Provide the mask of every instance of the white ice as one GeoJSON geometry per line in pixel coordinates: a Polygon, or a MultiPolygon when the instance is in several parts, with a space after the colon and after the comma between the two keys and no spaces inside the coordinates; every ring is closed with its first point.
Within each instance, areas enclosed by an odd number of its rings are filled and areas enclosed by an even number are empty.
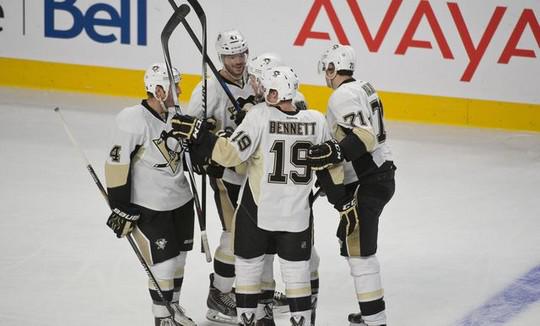
{"type": "MultiPolygon", "coordinates": [[[[118,240],[105,225],[108,209],[79,156],[67,137],[53,108],[59,105],[77,140],[101,179],[114,115],[123,107],[137,103],[137,99],[106,97],[0,88],[0,275],[0,325],[153,325],[146,276],[126,240],[118,240]]],[[[393,326],[455,325],[459,320],[540,263],[540,134],[388,121],[389,140],[397,167],[395,196],[384,211],[381,219],[378,255],[381,263],[389,323],[393,326]]],[[[338,255],[338,245],[334,234],[338,219],[334,210],[323,197],[315,203],[316,246],[321,257],[318,325],[347,325],[346,315],[358,309],[347,263],[338,255]]],[[[206,262],[197,245],[188,257],[181,303],[199,325],[218,325],[205,320],[208,275],[212,265],[206,262]]],[[[540,325],[540,305],[539,301],[529,305],[506,325],[540,325]]],[[[214,205],[209,195],[208,206],[208,228],[210,244],[215,250],[220,228],[214,205]]],[[[286,316],[279,316],[277,325],[288,325],[286,316]]],[[[282,286],[276,265],[278,287],[282,286]]],[[[496,309],[509,309],[504,305],[496,309]]]]}

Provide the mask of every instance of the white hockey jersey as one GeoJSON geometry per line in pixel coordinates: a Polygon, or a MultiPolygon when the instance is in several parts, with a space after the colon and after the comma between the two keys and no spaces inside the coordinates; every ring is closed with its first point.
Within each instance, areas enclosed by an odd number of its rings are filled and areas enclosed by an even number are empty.
{"type": "MultiPolygon", "coordinates": [[[[233,131],[237,126],[230,117],[234,109],[233,105],[217,79],[210,77],[207,81],[207,117],[214,117],[217,121],[217,130],[223,129],[233,131]]],[[[225,79],[224,80],[229,89],[241,108],[247,103],[255,104],[255,94],[253,89],[245,77],[246,82],[242,88],[236,84],[225,79]]],[[[196,87],[192,93],[188,107],[184,113],[199,118],[204,118],[204,110],[202,104],[202,80],[196,87]]],[[[245,177],[238,174],[230,169],[225,169],[223,176],[223,180],[232,184],[241,185],[245,177]]]]}
{"type": "MultiPolygon", "coordinates": [[[[370,83],[363,81],[357,81],[353,79],[342,83],[332,94],[329,100],[326,116],[333,137],[340,141],[343,137],[340,133],[339,125],[349,128],[360,127],[371,128],[377,138],[377,143],[371,153],[374,163],[379,167],[386,161],[392,160],[392,155],[389,147],[386,142],[386,134],[384,126],[382,105],[378,95],[370,83]]],[[[356,173],[351,162],[344,162],[344,183],[349,184],[358,180],[356,173]]]]}
{"type": "Polygon", "coordinates": [[[172,138],[166,138],[166,132],[171,130],[171,119],[174,115],[174,109],[170,109],[166,122],[143,101],[142,104],[123,109],[116,117],[116,126],[109,155],[105,167],[105,171],[109,196],[115,196],[115,189],[127,188],[121,191],[130,192],[129,196],[132,203],[157,211],[166,211],[175,209],[185,204],[193,197],[187,180],[184,174],[181,151],[181,146],[176,146],[177,142],[172,138]]]}
{"type": "Polygon", "coordinates": [[[246,115],[244,120],[229,139],[220,138],[214,147],[212,154],[212,159],[225,166],[235,166],[247,160],[247,180],[257,207],[257,219],[258,227],[271,231],[299,232],[306,229],[309,225],[310,213],[309,195],[314,184],[315,175],[307,164],[306,156],[308,148],[312,145],[320,143],[330,139],[330,132],[324,117],[320,112],[312,110],[303,110],[290,114],[284,112],[265,103],[261,103],[253,107],[246,115]]]}

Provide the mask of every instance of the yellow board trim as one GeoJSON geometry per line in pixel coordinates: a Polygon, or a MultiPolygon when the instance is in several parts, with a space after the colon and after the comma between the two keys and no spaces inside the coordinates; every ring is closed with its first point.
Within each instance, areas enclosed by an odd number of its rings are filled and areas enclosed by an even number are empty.
{"type": "MultiPolygon", "coordinates": [[[[143,80],[145,70],[134,70],[118,68],[81,65],[17,59],[0,57],[0,86],[23,87],[27,88],[76,92],[141,98],[146,97],[143,80]]],[[[180,97],[180,101],[188,101],[192,90],[200,80],[200,76],[194,75],[182,75],[182,93],[180,97]]]]}
{"type": "MultiPolygon", "coordinates": [[[[445,124],[517,130],[540,131],[540,104],[532,104],[423,95],[379,91],[383,101],[386,119],[428,123],[445,124]]],[[[19,87],[133,97],[144,98],[143,70],[137,70],[58,63],[0,57],[0,86],[19,87]]],[[[311,85],[301,85],[300,90],[308,100],[310,107],[325,113],[327,101],[332,91],[326,87],[311,85]]],[[[179,100],[187,102],[192,91],[200,80],[200,76],[185,74],[182,78],[182,93],[179,100]]]]}

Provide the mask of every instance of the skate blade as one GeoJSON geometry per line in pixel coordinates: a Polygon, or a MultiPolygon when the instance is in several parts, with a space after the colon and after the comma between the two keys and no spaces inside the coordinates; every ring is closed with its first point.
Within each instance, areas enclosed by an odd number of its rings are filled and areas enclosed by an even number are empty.
{"type": "Polygon", "coordinates": [[[225,315],[215,310],[211,309],[209,309],[206,314],[206,318],[211,321],[218,323],[228,324],[233,325],[238,325],[238,322],[237,317],[233,317],[225,315]]]}

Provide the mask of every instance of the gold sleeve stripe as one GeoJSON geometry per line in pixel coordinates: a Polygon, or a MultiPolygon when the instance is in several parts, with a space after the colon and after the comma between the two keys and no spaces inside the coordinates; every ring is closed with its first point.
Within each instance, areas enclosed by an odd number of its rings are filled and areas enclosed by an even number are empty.
{"type": "Polygon", "coordinates": [[[377,138],[375,134],[374,133],[372,128],[356,127],[352,129],[353,133],[363,142],[366,147],[367,152],[371,152],[374,150],[375,146],[377,143],[377,138]]]}
{"type": "Polygon", "coordinates": [[[256,205],[259,205],[260,192],[261,179],[262,181],[264,170],[263,157],[260,146],[253,155],[252,155],[248,169],[249,181],[249,185],[256,205]]]}
{"type": "Polygon", "coordinates": [[[328,168],[328,170],[332,179],[332,181],[335,185],[342,184],[344,181],[344,174],[343,165],[341,164],[336,164],[328,168]]]}
{"type": "Polygon", "coordinates": [[[242,161],[239,156],[235,148],[227,139],[220,137],[217,141],[213,149],[212,156],[212,160],[216,161],[219,164],[226,167],[231,167],[239,165],[242,161]]]}
{"type": "Polygon", "coordinates": [[[125,185],[127,182],[129,171],[129,164],[111,164],[106,161],[105,168],[106,185],[110,188],[113,188],[125,185]]]}
{"type": "Polygon", "coordinates": [[[375,291],[363,293],[357,293],[357,297],[358,301],[362,302],[366,302],[373,301],[379,299],[383,297],[384,293],[383,289],[380,289],[375,291]]]}
{"type": "Polygon", "coordinates": [[[244,162],[239,165],[235,167],[235,172],[241,175],[246,175],[247,173],[248,166],[247,162],[244,162]]]}

